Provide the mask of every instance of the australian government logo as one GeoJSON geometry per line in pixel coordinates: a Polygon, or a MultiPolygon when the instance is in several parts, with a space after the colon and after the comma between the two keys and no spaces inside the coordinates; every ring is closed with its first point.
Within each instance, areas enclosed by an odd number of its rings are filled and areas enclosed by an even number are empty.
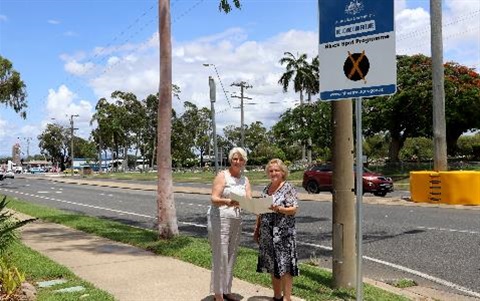
{"type": "Polygon", "coordinates": [[[353,0],[348,4],[347,4],[345,9],[345,13],[351,15],[355,15],[361,12],[364,8],[362,1],[357,0],[353,0]]]}
{"type": "Polygon", "coordinates": [[[362,34],[375,31],[376,30],[376,26],[374,18],[374,15],[367,13],[363,13],[365,7],[362,1],[358,0],[352,0],[346,5],[345,10],[345,17],[340,19],[336,21],[335,34],[336,38],[344,37],[357,34],[362,34]]]}

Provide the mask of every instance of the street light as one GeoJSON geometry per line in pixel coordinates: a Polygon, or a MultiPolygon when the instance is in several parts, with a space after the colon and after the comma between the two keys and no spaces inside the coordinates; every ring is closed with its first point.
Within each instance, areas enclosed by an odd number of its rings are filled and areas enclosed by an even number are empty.
{"type": "MultiPolygon", "coordinates": [[[[214,79],[210,76],[209,77],[209,87],[211,107],[212,132],[213,140],[214,156],[214,160],[215,174],[218,173],[219,168],[218,163],[218,152],[217,141],[216,130],[215,113],[215,109],[214,104],[216,100],[216,87],[214,79]]],[[[217,76],[220,80],[217,70],[214,64],[202,64],[206,67],[213,66],[217,74],[217,76]]],[[[223,89],[223,84],[222,87],[223,89]]]]}
{"type": "Polygon", "coordinates": [[[219,166],[218,165],[218,156],[217,143],[216,128],[215,115],[215,111],[214,104],[216,100],[216,88],[214,79],[210,76],[209,77],[210,98],[211,104],[211,112],[212,126],[212,130],[214,149],[214,159],[215,173],[218,173],[219,166]]]}
{"type": "Polygon", "coordinates": [[[208,67],[213,67],[216,73],[218,79],[220,83],[222,90],[223,91],[228,104],[231,108],[231,106],[227,93],[224,88],[222,81],[220,77],[217,69],[215,65],[216,64],[208,63],[203,63],[203,66],[208,67]]]}
{"type": "Polygon", "coordinates": [[[70,116],[71,135],[71,175],[73,178],[74,174],[74,167],[73,169],[74,161],[74,130],[78,129],[79,128],[74,128],[74,117],[79,117],[79,115],[77,114],[73,114],[71,115],[70,116]]]}

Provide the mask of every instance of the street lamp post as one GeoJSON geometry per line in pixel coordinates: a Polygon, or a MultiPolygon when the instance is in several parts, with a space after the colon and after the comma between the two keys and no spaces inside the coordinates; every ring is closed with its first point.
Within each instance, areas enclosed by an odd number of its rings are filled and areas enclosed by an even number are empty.
{"type": "Polygon", "coordinates": [[[215,71],[220,84],[223,92],[224,92],[225,97],[229,106],[231,106],[230,103],[229,99],[227,95],[227,93],[224,88],[223,84],[217,69],[215,65],[216,64],[208,63],[203,63],[203,66],[208,67],[213,67],[215,71]]]}
{"type": "Polygon", "coordinates": [[[74,174],[74,135],[74,130],[78,129],[76,128],[74,128],[74,117],[79,117],[79,115],[77,114],[73,114],[71,115],[70,116],[71,135],[71,175],[73,178],[74,174]]]}
{"type": "Polygon", "coordinates": [[[215,113],[215,109],[214,104],[216,100],[216,90],[215,83],[214,79],[210,76],[209,77],[210,98],[211,104],[211,112],[212,126],[212,130],[214,149],[214,159],[215,173],[218,173],[219,166],[218,165],[218,156],[217,141],[216,130],[215,113]]]}

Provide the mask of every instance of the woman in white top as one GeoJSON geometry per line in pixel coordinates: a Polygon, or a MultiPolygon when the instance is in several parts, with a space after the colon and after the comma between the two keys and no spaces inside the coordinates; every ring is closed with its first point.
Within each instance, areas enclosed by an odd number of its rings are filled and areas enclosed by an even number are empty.
{"type": "Polygon", "coordinates": [[[234,301],[238,300],[231,292],[234,265],[241,234],[241,213],[237,202],[230,199],[230,192],[251,198],[251,188],[247,177],[243,176],[243,170],[247,161],[247,154],[242,148],[236,147],[229,152],[228,160],[230,164],[229,168],[218,173],[213,183],[211,200],[212,204],[209,209],[208,214],[208,228],[209,238],[212,250],[211,292],[215,294],[215,301],[234,301]]]}

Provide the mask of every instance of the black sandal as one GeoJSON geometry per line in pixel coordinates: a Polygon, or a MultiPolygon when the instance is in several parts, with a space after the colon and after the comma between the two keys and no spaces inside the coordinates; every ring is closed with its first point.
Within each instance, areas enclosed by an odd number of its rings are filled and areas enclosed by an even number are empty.
{"type": "Polygon", "coordinates": [[[227,294],[223,294],[223,296],[224,300],[229,301],[239,301],[239,300],[233,297],[229,297],[227,294]]]}
{"type": "Polygon", "coordinates": [[[283,296],[279,297],[281,298],[277,298],[273,297],[273,301],[283,301],[283,296]]]}

